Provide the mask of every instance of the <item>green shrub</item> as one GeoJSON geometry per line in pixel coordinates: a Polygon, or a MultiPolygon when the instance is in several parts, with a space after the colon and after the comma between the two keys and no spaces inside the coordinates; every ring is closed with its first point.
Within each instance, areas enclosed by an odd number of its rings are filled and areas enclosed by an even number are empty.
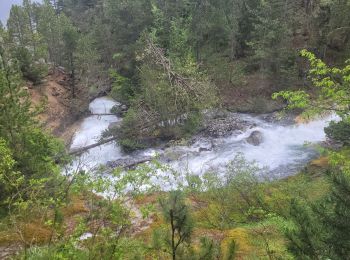
{"type": "Polygon", "coordinates": [[[127,152],[131,152],[140,149],[142,149],[147,148],[143,144],[136,140],[131,139],[127,138],[119,140],[119,145],[121,145],[123,150],[127,152]]]}
{"type": "Polygon", "coordinates": [[[329,126],[325,128],[325,132],[329,138],[342,142],[344,144],[349,145],[350,143],[350,123],[346,121],[334,122],[333,120],[329,125],[329,126]]]}
{"type": "Polygon", "coordinates": [[[202,120],[202,115],[200,112],[196,112],[194,113],[190,113],[183,127],[184,133],[187,134],[191,135],[197,132],[201,124],[202,120]]]}
{"type": "Polygon", "coordinates": [[[135,94],[135,90],[130,79],[127,78],[114,71],[111,71],[110,74],[114,81],[112,87],[111,92],[110,94],[112,98],[119,101],[123,103],[130,104],[131,99],[133,98],[135,94]]]}

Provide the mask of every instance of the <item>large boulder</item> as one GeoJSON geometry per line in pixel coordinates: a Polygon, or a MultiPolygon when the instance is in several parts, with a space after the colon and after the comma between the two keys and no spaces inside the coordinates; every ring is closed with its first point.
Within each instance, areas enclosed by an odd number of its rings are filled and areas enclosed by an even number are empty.
{"type": "Polygon", "coordinates": [[[114,106],[113,106],[112,110],[110,111],[114,114],[118,116],[122,117],[127,113],[128,109],[129,108],[125,105],[124,104],[120,105],[119,104],[114,106]]]}
{"type": "Polygon", "coordinates": [[[253,131],[251,134],[246,140],[249,144],[256,146],[259,146],[263,141],[263,134],[259,131],[253,131]]]}

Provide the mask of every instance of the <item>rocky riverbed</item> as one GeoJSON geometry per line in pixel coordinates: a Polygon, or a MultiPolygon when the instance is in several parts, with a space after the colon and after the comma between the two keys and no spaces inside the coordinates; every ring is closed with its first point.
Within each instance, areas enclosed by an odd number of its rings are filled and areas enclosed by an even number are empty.
{"type": "MultiPolygon", "coordinates": [[[[323,129],[333,117],[324,118],[303,124],[295,124],[291,118],[280,119],[277,113],[264,115],[252,115],[219,111],[206,111],[202,130],[190,140],[182,143],[176,142],[159,147],[142,150],[129,154],[124,154],[116,142],[96,147],[78,157],[74,166],[80,166],[86,169],[92,169],[101,164],[111,168],[118,167],[130,168],[135,167],[140,163],[147,162],[155,158],[180,172],[200,175],[209,170],[222,171],[230,161],[240,154],[250,161],[255,161],[260,167],[268,167],[271,177],[282,177],[295,173],[318,154],[314,146],[326,139],[323,129]]],[[[98,98],[91,103],[90,108],[93,115],[85,119],[73,140],[72,149],[96,142],[99,138],[102,132],[112,125],[120,125],[121,117],[107,115],[117,103],[107,98],[98,98]]]]}

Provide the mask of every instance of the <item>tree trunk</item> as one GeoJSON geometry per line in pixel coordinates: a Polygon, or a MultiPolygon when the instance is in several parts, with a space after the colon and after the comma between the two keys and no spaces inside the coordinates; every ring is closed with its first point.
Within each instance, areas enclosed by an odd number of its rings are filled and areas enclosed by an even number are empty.
{"type": "Polygon", "coordinates": [[[175,260],[176,260],[176,255],[175,238],[175,230],[174,223],[173,212],[174,211],[170,210],[170,217],[171,227],[172,231],[171,229],[172,235],[171,233],[172,238],[171,238],[172,254],[172,259],[175,260]]]}
{"type": "Polygon", "coordinates": [[[76,98],[75,83],[75,75],[74,60],[73,53],[71,53],[70,56],[71,73],[71,84],[72,98],[76,98]]]}
{"type": "Polygon", "coordinates": [[[114,137],[112,138],[108,138],[110,139],[103,140],[97,143],[90,145],[89,145],[85,147],[74,149],[68,153],[71,155],[79,154],[83,153],[83,152],[88,150],[102,145],[113,141],[117,139],[118,138],[114,137]]]}

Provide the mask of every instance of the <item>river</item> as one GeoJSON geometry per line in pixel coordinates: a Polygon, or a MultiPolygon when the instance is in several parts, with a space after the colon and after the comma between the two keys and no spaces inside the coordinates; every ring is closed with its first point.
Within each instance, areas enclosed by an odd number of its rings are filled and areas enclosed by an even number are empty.
{"type": "MultiPolygon", "coordinates": [[[[243,155],[248,161],[254,161],[261,167],[266,167],[271,178],[279,178],[295,174],[311,160],[318,155],[315,145],[327,139],[323,130],[334,117],[328,117],[302,124],[286,125],[268,122],[261,117],[245,114],[238,114],[241,119],[250,123],[251,127],[243,131],[236,131],[229,136],[219,138],[198,136],[191,145],[179,145],[166,148],[156,148],[141,150],[131,154],[125,154],[115,142],[106,144],[93,148],[79,156],[73,163],[73,167],[79,167],[89,171],[100,165],[105,165],[113,161],[124,159],[146,158],[159,155],[162,161],[178,171],[200,175],[211,169],[219,171],[225,168],[225,166],[239,154],[243,155]],[[262,144],[255,146],[250,144],[245,140],[254,131],[259,131],[263,137],[262,144]]],[[[89,106],[92,115],[84,119],[72,142],[71,149],[79,148],[96,143],[99,139],[103,131],[107,129],[110,124],[123,120],[115,115],[107,115],[111,110],[118,103],[107,97],[103,97],[93,100],[89,106]]]]}

